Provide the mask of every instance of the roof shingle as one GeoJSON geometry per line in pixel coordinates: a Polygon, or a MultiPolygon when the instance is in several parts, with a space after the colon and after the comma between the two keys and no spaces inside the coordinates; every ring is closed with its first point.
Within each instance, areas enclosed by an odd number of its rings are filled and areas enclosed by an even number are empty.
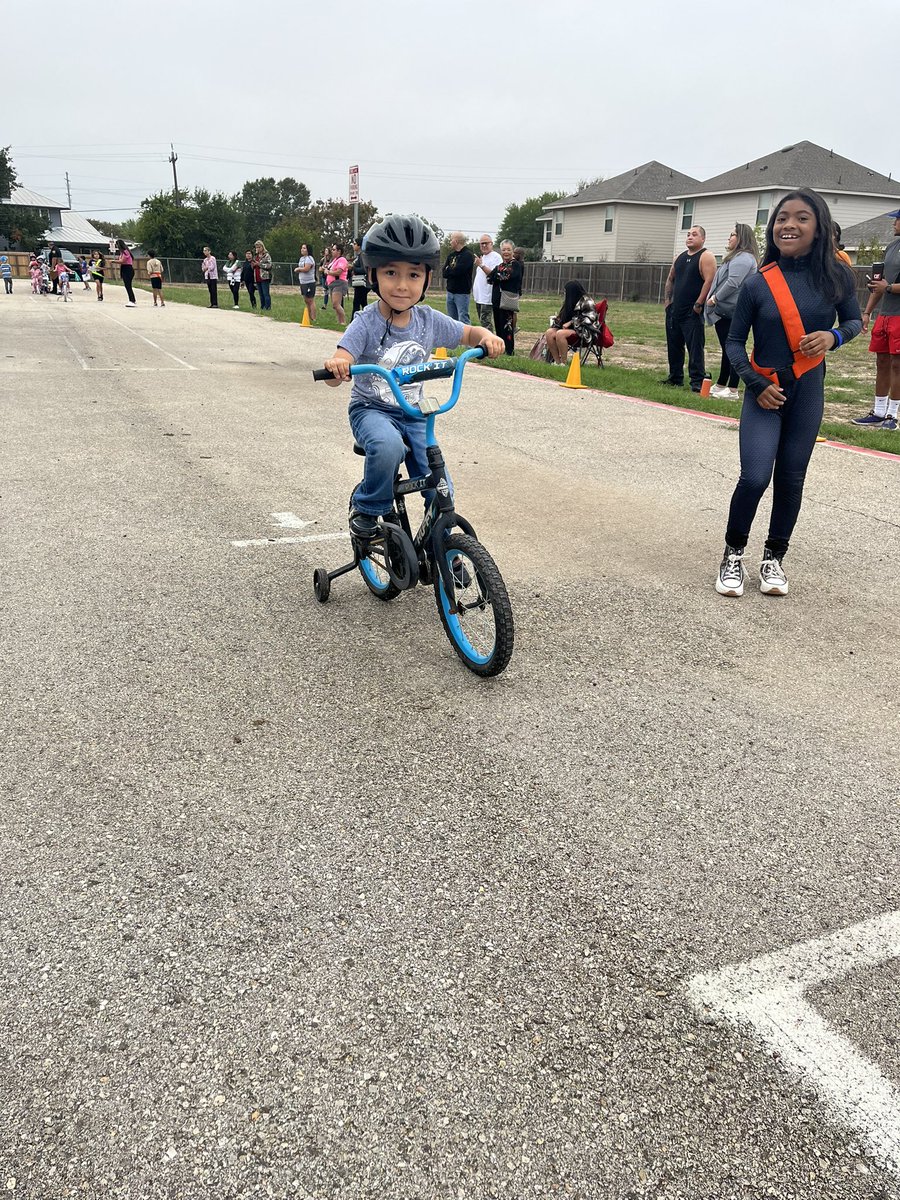
{"type": "Polygon", "coordinates": [[[871,195],[900,196],[900,182],[808,141],[801,141],[690,187],[672,190],[668,194],[670,199],[729,192],[770,190],[808,186],[816,190],[871,195]]]}

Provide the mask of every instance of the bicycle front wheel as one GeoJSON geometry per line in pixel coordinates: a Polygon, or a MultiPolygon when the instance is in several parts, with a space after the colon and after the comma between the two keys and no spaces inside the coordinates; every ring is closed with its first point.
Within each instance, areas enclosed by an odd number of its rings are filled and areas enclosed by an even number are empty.
{"type": "Polygon", "coordinates": [[[448,599],[439,571],[435,570],[434,589],[439,614],[447,636],[466,667],[479,676],[490,677],[500,674],[510,662],[514,643],[514,625],[511,605],[503,579],[489,552],[474,537],[456,532],[445,539],[443,553],[453,576],[458,612],[451,613],[448,599]]]}

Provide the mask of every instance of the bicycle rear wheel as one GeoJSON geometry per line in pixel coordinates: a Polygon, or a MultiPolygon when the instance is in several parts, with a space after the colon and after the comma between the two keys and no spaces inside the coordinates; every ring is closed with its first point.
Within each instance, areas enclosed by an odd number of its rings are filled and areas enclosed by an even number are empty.
{"type": "Polygon", "coordinates": [[[509,663],[514,647],[514,625],[511,605],[503,579],[489,552],[477,540],[466,534],[454,533],[446,538],[443,551],[454,578],[458,613],[451,613],[447,596],[439,571],[435,570],[434,591],[439,614],[445,631],[455,650],[467,668],[479,676],[490,677],[501,673],[509,663]]]}

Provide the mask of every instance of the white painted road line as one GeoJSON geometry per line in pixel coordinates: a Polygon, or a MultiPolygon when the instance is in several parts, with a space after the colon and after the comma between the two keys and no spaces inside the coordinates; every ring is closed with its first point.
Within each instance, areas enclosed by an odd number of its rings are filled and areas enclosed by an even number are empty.
{"type": "Polygon", "coordinates": [[[90,370],[89,365],[68,337],[63,334],[62,339],[71,351],[78,362],[85,371],[90,370]]]}
{"type": "Polygon", "coordinates": [[[784,1064],[804,1077],[862,1139],[872,1155],[900,1175],[900,1092],[872,1061],[859,1052],[847,1038],[836,1032],[803,995],[808,989],[900,957],[900,909],[814,940],[692,978],[686,992],[699,1011],[710,1012],[739,1027],[751,1027],[784,1064]]]}
{"type": "Polygon", "coordinates": [[[240,540],[233,540],[230,545],[240,548],[271,545],[285,545],[332,540],[348,539],[350,535],[348,530],[335,533],[300,536],[274,537],[240,540]]]}
{"type": "Polygon", "coordinates": [[[164,354],[179,364],[185,369],[193,371],[198,369],[173,354],[165,350],[150,339],[139,333],[128,325],[114,317],[110,313],[104,309],[102,315],[127,330],[150,346],[164,354]]]}

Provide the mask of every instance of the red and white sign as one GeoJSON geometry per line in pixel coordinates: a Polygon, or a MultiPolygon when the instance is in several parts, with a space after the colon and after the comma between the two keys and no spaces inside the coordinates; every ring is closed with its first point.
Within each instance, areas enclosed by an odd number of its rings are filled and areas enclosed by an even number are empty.
{"type": "Polygon", "coordinates": [[[359,203],[359,168],[357,164],[349,167],[349,203],[359,203]]]}

